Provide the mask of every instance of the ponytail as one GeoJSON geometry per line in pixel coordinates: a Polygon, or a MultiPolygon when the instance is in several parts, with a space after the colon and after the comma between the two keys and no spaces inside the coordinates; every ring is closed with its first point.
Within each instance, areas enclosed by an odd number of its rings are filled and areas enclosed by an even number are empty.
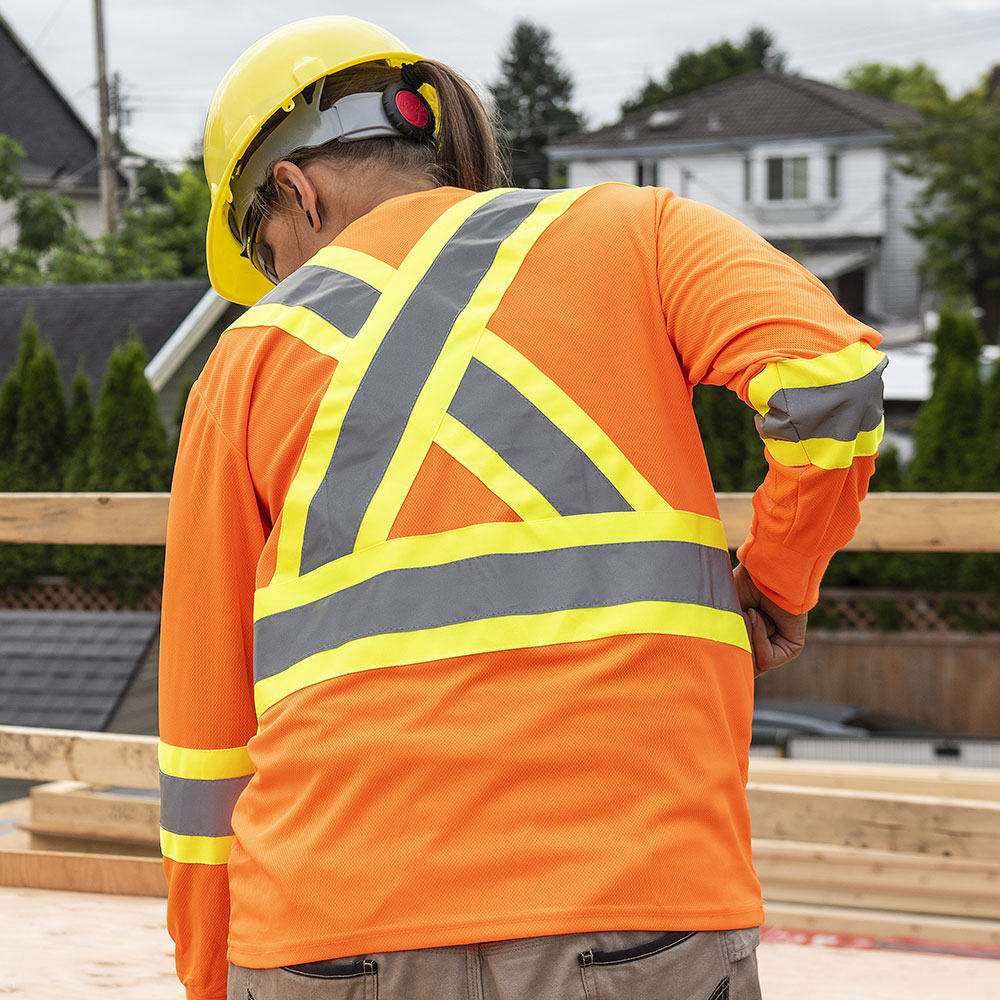
{"type": "Polygon", "coordinates": [[[447,66],[433,60],[424,60],[405,68],[405,77],[428,84],[436,91],[440,111],[435,161],[442,175],[442,183],[478,191],[485,191],[501,185],[505,179],[496,136],[495,122],[469,84],[447,66]]]}

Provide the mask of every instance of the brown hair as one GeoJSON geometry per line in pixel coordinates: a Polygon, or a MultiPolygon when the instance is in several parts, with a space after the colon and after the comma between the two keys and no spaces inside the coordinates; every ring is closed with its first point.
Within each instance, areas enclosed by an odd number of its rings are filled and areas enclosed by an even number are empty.
{"type": "MultiPolygon", "coordinates": [[[[433,60],[420,60],[407,73],[433,88],[438,98],[437,143],[420,142],[402,137],[382,137],[343,143],[335,139],[323,145],[295,151],[283,158],[299,166],[315,160],[360,162],[369,161],[404,170],[424,172],[437,186],[455,186],[481,192],[500,186],[506,179],[497,140],[495,121],[469,84],[450,68],[433,60]]],[[[381,62],[368,62],[344,70],[325,78],[320,110],[325,110],[342,97],[356,93],[379,92],[401,80],[401,69],[381,62]]],[[[265,216],[273,212],[279,200],[276,184],[272,175],[254,193],[250,210],[265,216]]]]}

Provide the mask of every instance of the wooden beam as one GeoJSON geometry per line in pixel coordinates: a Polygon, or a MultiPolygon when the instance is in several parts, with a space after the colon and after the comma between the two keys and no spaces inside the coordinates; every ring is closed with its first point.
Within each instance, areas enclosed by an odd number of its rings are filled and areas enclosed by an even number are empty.
{"type": "Polygon", "coordinates": [[[857,848],[754,839],[753,860],[762,885],[764,898],[769,902],[801,903],[1000,920],[1000,862],[908,854],[857,848]]]}
{"type": "MultiPolygon", "coordinates": [[[[858,550],[1000,552],[1000,493],[872,493],[861,504],[861,522],[854,538],[846,547],[858,550]]],[[[720,513],[729,543],[734,548],[741,543],[751,522],[752,508],[749,494],[718,494],[720,513]]]]}
{"type": "Polygon", "coordinates": [[[958,944],[1000,946],[1000,921],[861,909],[857,908],[774,902],[768,901],[765,905],[765,925],[790,930],[801,930],[883,938],[902,938],[944,943],[949,942],[958,944]]]}
{"type": "Polygon", "coordinates": [[[820,788],[833,788],[888,792],[915,795],[1000,802],[1000,769],[924,766],[751,757],[750,759],[749,780],[760,784],[802,785],[820,788]]]}
{"type": "Polygon", "coordinates": [[[164,545],[166,536],[166,524],[169,493],[138,494],[118,493],[9,493],[0,495],[0,542],[28,543],[113,544],[164,545]]]}
{"type": "MultiPolygon", "coordinates": [[[[169,494],[31,493],[0,495],[0,542],[28,542],[94,544],[165,544],[169,494]]],[[[1000,551],[1000,493],[873,493],[862,503],[862,520],[855,538],[846,546],[851,549],[926,551],[1000,551]]],[[[751,494],[723,494],[718,494],[719,510],[730,544],[738,546],[746,534],[752,518],[751,494]]]]}
{"type": "Polygon", "coordinates": [[[144,794],[95,788],[78,782],[55,782],[33,787],[29,792],[31,823],[39,827],[46,827],[45,833],[57,833],[61,830],[71,831],[77,828],[94,831],[102,831],[106,838],[137,838],[143,842],[159,844],[159,796],[151,790],[144,794]]]}
{"type": "Polygon", "coordinates": [[[0,777],[47,781],[80,781],[95,785],[114,785],[150,789],[158,788],[157,738],[152,736],[129,736],[61,730],[51,730],[9,726],[0,726],[0,777]]]}
{"type": "Polygon", "coordinates": [[[166,897],[166,885],[161,859],[81,853],[0,850],[0,885],[4,886],[160,897],[166,897]]]}
{"type": "Polygon", "coordinates": [[[784,840],[936,856],[943,858],[972,858],[1000,861],[1000,802],[987,802],[883,792],[750,783],[747,790],[754,834],[766,840],[784,840]]]}

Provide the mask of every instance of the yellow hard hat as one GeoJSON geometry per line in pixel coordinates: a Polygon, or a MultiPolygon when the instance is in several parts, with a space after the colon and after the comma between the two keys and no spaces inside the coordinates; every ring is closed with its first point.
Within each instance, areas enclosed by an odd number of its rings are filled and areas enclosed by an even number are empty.
{"type": "MultiPolygon", "coordinates": [[[[325,16],[298,21],[272,32],[246,50],[232,66],[217,89],[208,114],[204,142],[204,163],[212,200],[206,240],[208,270],[213,287],[222,297],[250,306],[274,287],[253,265],[238,238],[239,223],[233,211],[233,178],[262,127],[280,110],[292,112],[296,97],[313,83],[339,71],[361,63],[380,60],[396,67],[422,59],[392,34],[374,24],[349,16],[325,16]]],[[[283,150],[286,154],[308,143],[283,150]]]]}

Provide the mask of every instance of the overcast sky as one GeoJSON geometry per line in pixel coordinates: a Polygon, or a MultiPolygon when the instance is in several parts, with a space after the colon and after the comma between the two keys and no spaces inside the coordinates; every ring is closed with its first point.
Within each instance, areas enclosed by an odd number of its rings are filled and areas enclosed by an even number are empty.
{"type": "MultiPolygon", "coordinates": [[[[480,86],[497,79],[500,54],[517,19],[528,19],[551,30],[556,51],[575,82],[574,105],[593,127],[615,119],[619,103],[641,86],[647,75],[661,76],[679,53],[724,39],[741,40],[751,25],[758,24],[772,32],[792,72],[834,82],[847,67],[862,60],[907,65],[920,59],[935,68],[953,94],[971,88],[1000,57],[1000,0],[755,0],[614,0],[415,0],[333,4],[307,0],[103,0],[109,73],[120,72],[125,100],[133,112],[124,136],[143,155],[182,160],[200,139],[208,104],[221,76],[245,48],[267,32],[291,20],[330,13],[350,14],[378,21],[418,53],[447,62],[480,86]]],[[[97,103],[92,0],[0,0],[0,12],[88,124],[96,125],[97,103]]]]}

